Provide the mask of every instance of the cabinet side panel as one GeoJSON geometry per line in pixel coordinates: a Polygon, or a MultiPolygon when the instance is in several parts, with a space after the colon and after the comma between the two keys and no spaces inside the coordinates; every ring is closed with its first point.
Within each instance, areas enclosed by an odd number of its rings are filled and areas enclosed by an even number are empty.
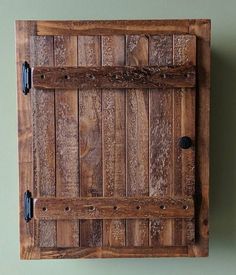
{"type": "Polygon", "coordinates": [[[197,39],[197,63],[198,85],[198,91],[196,99],[197,110],[196,115],[196,141],[197,145],[196,152],[196,202],[196,243],[189,248],[189,256],[208,256],[209,236],[209,224],[208,220],[209,204],[209,136],[210,102],[210,72],[211,56],[210,52],[211,32],[211,25],[210,20],[203,21],[199,20],[196,20],[190,24],[189,31],[192,34],[196,35],[197,39]]]}

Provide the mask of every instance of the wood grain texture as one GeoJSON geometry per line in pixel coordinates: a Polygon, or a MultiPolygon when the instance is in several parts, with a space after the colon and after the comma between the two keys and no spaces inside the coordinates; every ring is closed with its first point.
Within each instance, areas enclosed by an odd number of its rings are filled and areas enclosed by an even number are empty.
{"type": "MultiPolygon", "coordinates": [[[[34,90],[32,92],[33,125],[33,175],[34,189],[37,196],[56,196],[55,161],[55,131],[54,102],[55,97],[54,92],[48,94],[47,90],[34,90]]],[[[53,36],[34,36],[31,40],[31,64],[38,66],[51,66],[54,64],[53,51],[53,36]]],[[[52,220],[50,221],[39,221],[38,226],[37,240],[40,247],[52,247],[56,246],[56,222],[52,220]]]]}
{"type": "MultiPolygon", "coordinates": [[[[79,167],[78,136],[78,95],[77,90],[55,90],[55,98],[56,148],[56,195],[60,197],[77,197],[79,194],[79,167]]],[[[77,66],[77,36],[54,36],[54,54],[55,66],[77,66]]],[[[57,221],[57,247],[71,247],[79,245],[79,221],[64,221],[57,221]]]]}
{"type": "MultiPolygon", "coordinates": [[[[149,137],[148,133],[149,129],[149,91],[140,89],[131,89],[127,91],[126,99],[127,98],[126,110],[127,126],[127,190],[127,196],[144,196],[148,195],[149,186],[149,137]]],[[[134,35],[128,35],[126,39],[126,54],[127,52],[126,61],[126,65],[135,66],[139,66],[148,65],[148,39],[146,36],[134,35]]],[[[144,219],[140,220],[128,220],[127,223],[126,237],[127,241],[126,242],[128,246],[147,246],[149,237],[149,221],[144,219]]]]}
{"type": "Polygon", "coordinates": [[[68,248],[42,248],[34,253],[34,258],[43,259],[53,259],[74,258],[128,258],[161,257],[188,257],[188,246],[179,246],[159,247],[147,247],[143,246],[141,247],[96,247],[92,248],[90,247],[68,248]]]}
{"type": "MultiPolygon", "coordinates": [[[[101,94],[101,90],[92,89],[90,90],[79,90],[79,138],[80,160],[80,194],[82,197],[86,196],[93,197],[102,196],[102,159],[101,117],[102,115],[101,94]]],[[[100,36],[78,36],[78,66],[96,66],[100,65],[100,60],[101,56],[100,49],[100,36]]],[[[90,220],[81,220],[80,227],[80,246],[102,246],[102,221],[98,220],[88,221],[90,220]]]]}
{"type": "Polygon", "coordinates": [[[31,191],[35,197],[33,185],[32,170],[33,172],[32,147],[32,114],[31,95],[26,97],[22,94],[21,73],[22,63],[26,61],[30,64],[30,36],[35,35],[36,33],[36,29],[35,22],[31,21],[16,21],[16,56],[17,78],[17,97],[18,119],[18,151],[19,173],[19,207],[20,211],[19,215],[20,237],[20,259],[28,259],[32,258],[32,254],[35,244],[34,240],[35,234],[35,223],[33,220],[28,223],[25,222],[24,217],[24,202],[23,198],[25,190],[31,190],[31,191]]]}
{"type": "MultiPolygon", "coordinates": [[[[120,89],[110,90],[112,89],[102,90],[102,102],[103,106],[102,113],[103,158],[103,195],[114,197],[126,196],[126,187],[125,166],[126,162],[125,151],[126,147],[125,124],[125,97],[124,90],[120,89]]],[[[102,66],[124,66],[125,64],[125,40],[124,36],[102,36],[101,44],[102,52],[102,66]]],[[[115,215],[113,220],[104,220],[103,225],[103,246],[121,246],[125,245],[125,220],[115,219],[115,215]]]]}
{"type": "Polygon", "coordinates": [[[182,87],[195,87],[195,68],[192,66],[179,66],[175,67],[171,66],[167,67],[153,66],[106,66],[93,68],[79,67],[73,67],[65,68],[67,67],[54,68],[56,67],[49,68],[35,67],[33,70],[33,86],[37,88],[55,89],[53,88],[62,89],[71,89],[78,88],[82,89],[99,88],[111,89],[122,88],[159,88],[182,87]]]}
{"type": "MultiPolygon", "coordinates": [[[[131,257],[150,257],[173,256],[208,256],[208,211],[209,203],[208,199],[209,187],[209,109],[210,87],[210,20],[197,20],[165,20],[137,21],[52,21],[20,21],[16,22],[17,40],[17,78],[18,100],[18,118],[20,189],[20,218],[21,258],[27,259],[54,258],[64,258],[131,257]],[[116,247],[90,247],[86,243],[79,248],[38,247],[38,220],[32,220],[26,224],[23,218],[23,193],[28,189],[33,192],[33,196],[37,197],[38,189],[33,187],[32,146],[32,132],[31,93],[24,97],[21,92],[21,65],[25,60],[30,63],[30,56],[29,37],[36,34],[41,35],[83,34],[88,35],[94,34],[99,35],[150,34],[154,35],[187,34],[197,35],[197,69],[196,126],[196,138],[194,144],[196,151],[196,176],[195,204],[196,236],[195,243],[183,247],[183,237],[174,233],[184,229],[188,234],[187,239],[191,239],[191,235],[194,231],[191,223],[178,223],[176,218],[169,235],[175,240],[174,246],[169,244],[165,247],[116,247]]],[[[191,95],[191,89],[183,96],[179,88],[172,98],[172,103],[177,107],[173,109],[173,116],[186,116],[181,110],[182,106],[192,104],[191,95]]],[[[91,237],[92,243],[101,235],[101,225],[94,230],[88,230],[88,235],[85,227],[86,236],[91,237]],[[97,237],[89,233],[98,231],[97,237]]],[[[182,192],[183,183],[181,179],[171,190],[177,197],[178,192],[182,192]]],[[[182,130],[178,128],[177,124],[173,124],[173,142],[182,130]]],[[[87,197],[87,191],[96,195],[96,187],[94,193],[92,184],[93,178],[85,191],[87,197]]],[[[94,95],[93,103],[89,100],[89,107],[101,104],[98,98],[94,95]]],[[[56,239],[51,239],[49,234],[45,234],[44,238],[46,243],[53,243],[56,239]]],[[[180,175],[187,175],[180,168],[178,172],[172,167],[175,171],[175,179],[180,175]]],[[[89,131],[86,123],[82,123],[85,129],[85,137],[89,131]]],[[[85,154],[89,151],[86,144],[82,142],[85,154]]],[[[157,223],[156,228],[157,232],[162,230],[162,225],[157,223]]],[[[94,52],[90,50],[89,59],[93,56],[94,52]]],[[[172,150],[173,161],[174,154],[179,155],[172,150]]],[[[42,223],[43,228],[48,226],[42,223]]],[[[98,115],[95,120],[100,120],[98,115]]],[[[187,193],[188,188],[183,188],[187,193]]],[[[190,126],[186,125],[185,130],[190,126]]],[[[100,58],[97,58],[98,63],[100,58]]]]}
{"type": "Polygon", "coordinates": [[[189,33],[189,25],[199,22],[203,24],[210,21],[206,19],[188,20],[184,20],[178,19],[180,20],[109,20],[104,21],[100,20],[88,21],[84,20],[78,21],[36,21],[38,35],[64,35],[62,34],[71,35],[112,35],[135,34],[157,34],[180,33],[189,33]]]}
{"type": "MultiPolygon", "coordinates": [[[[195,118],[196,100],[195,102],[196,94],[196,89],[182,89],[177,91],[175,90],[173,94],[173,110],[175,119],[173,121],[174,126],[173,129],[174,150],[173,155],[174,162],[173,166],[173,175],[175,183],[173,195],[182,196],[182,195],[193,196],[195,187],[195,145],[187,150],[180,150],[178,144],[180,136],[189,136],[195,144],[195,127],[196,122],[195,118]]],[[[196,37],[193,35],[173,35],[173,64],[175,65],[196,64],[196,37]]],[[[174,244],[179,246],[180,242],[184,245],[193,243],[195,236],[195,224],[194,220],[176,220],[175,228],[173,235],[174,244]],[[182,231],[182,243],[180,240],[179,232],[182,231]]]]}
{"type": "MultiPolygon", "coordinates": [[[[43,198],[35,199],[34,204],[34,213],[36,219],[55,219],[60,220],[83,219],[112,219],[111,223],[103,228],[107,229],[109,225],[114,230],[117,219],[153,218],[157,217],[170,218],[193,218],[194,212],[194,206],[193,199],[182,197],[173,199],[169,197],[162,198],[160,197],[142,197],[105,197],[69,198],[43,198]]],[[[104,220],[104,223],[108,223],[109,221],[104,220]]],[[[108,246],[111,244],[109,243],[103,246],[108,246]]],[[[120,224],[119,219],[117,224],[120,224]]]]}
{"type": "MultiPolygon", "coordinates": [[[[172,89],[155,89],[150,91],[150,127],[149,131],[150,139],[150,158],[149,162],[150,172],[149,192],[150,196],[170,196],[173,185],[172,164],[173,166],[172,152],[173,142],[172,138],[173,126],[173,108],[172,89]]],[[[173,64],[173,58],[172,54],[173,46],[173,39],[172,35],[160,35],[156,36],[151,36],[149,44],[149,61],[150,65],[166,66],[173,64]]],[[[155,246],[172,245],[172,230],[173,232],[172,220],[157,219],[157,220],[150,220],[150,245],[155,246]]]]}
{"type": "Polygon", "coordinates": [[[195,243],[189,249],[189,255],[198,257],[203,256],[208,256],[209,238],[209,224],[208,220],[209,204],[209,130],[210,104],[210,72],[211,56],[210,52],[211,48],[211,25],[210,20],[205,22],[200,21],[192,22],[190,25],[189,30],[190,34],[196,35],[197,39],[197,57],[198,89],[198,95],[196,99],[196,104],[197,108],[196,115],[196,119],[197,123],[196,128],[196,145],[197,143],[196,152],[196,183],[195,188],[196,206],[195,204],[196,212],[196,238],[195,243]]]}
{"type": "MultiPolygon", "coordinates": [[[[169,175],[169,180],[173,183],[169,184],[168,195],[180,195],[184,194],[190,196],[194,194],[195,171],[195,151],[194,147],[188,150],[179,150],[179,138],[182,136],[190,136],[193,141],[195,138],[195,90],[187,89],[183,90],[175,90],[171,91],[170,97],[166,102],[172,102],[168,107],[171,112],[169,114],[161,110],[160,113],[165,114],[165,118],[161,117],[162,122],[165,121],[171,128],[168,135],[170,138],[168,145],[170,150],[166,156],[169,160],[163,162],[165,169],[167,168],[167,163],[172,163],[168,170],[166,170],[164,178],[169,175]]],[[[196,43],[195,36],[189,35],[176,35],[172,36],[157,36],[156,44],[151,42],[150,49],[154,55],[150,59],[152,63],[159,60],[165,64],[183,65],[190,64],[195,65],[196,53],[196,43]],[[169,42],[169,47],[162,49],[160,46],[169,42]]],[[[164,236],[164,238],[169,245],[185,245],[194,241],[194,221],[169,220],[163,222],[168,225],[164,226],[162,221],[158,222],[157,229],[162,227],[164,236]]],[[[159,102],[163,104],[160,98],[159,102]]],[[[166,146],[162,146],[162,150],[166,146]]]]}

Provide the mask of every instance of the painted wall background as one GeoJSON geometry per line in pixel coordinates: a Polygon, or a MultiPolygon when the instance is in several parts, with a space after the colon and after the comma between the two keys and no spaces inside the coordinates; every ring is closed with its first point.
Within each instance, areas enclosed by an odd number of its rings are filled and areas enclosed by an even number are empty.
{"type": "Polygon", "coordinates": [[[236,275],[236,131],[236,18],[235,14],[236,6],[236,0],[145,0],[37,0],[0,0],[0,132],[0,275],[33,275],[66,274],[71,275],[78,274],[89,275],[124,274],[136,275],[147,274],[158,274],[223,275],[236,275]],[[211,105],[211,186],[210,219],[210,258],[186,259],[123,259],[109,260],[73,260],[19,261],[18,211],[18,178],[17,155],[16,90],[15,55],[14,24],[15,19],[159,19],[162,18],[212,18],[212,82],[211,105]]]}

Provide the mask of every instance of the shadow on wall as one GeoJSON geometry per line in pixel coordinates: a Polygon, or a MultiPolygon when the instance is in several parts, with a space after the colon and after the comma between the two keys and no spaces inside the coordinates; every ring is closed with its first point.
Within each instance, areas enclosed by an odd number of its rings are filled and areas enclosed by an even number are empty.
{"type": "Polygon", "coordinates": [[[210,141],[211,149],[211,168],[210,173],[211,177],[210,186],[210,240],[213,238],[216,243],[228,243],[230,247],[236,240],[236,155],[236,56],[229,59],[229,55],[221,55],[213,49],[212,54],[212,79],[211,102],[211,137],[210,141]]]}

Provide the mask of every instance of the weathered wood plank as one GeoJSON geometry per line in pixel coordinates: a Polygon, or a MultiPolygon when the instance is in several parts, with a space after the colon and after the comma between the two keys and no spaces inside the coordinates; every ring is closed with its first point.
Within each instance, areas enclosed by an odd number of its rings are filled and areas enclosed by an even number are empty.
{"type": "MultiPolygon", "coordinates": [[[[188,33],[190,24],[195,22],[195,20],[188,20],[183,20],[123,20],[89,21],[84,20],[78,21],[36,21],[37,27],[37,34],[40,35],[104,35],[113,35],[136,34],[141,34],[180,33],[188,33]]],[[[206,22],[206,20],[197,19],[198,23],[199,21],[206,22]]]]}
{"type": "MultiPolygon", "coordinates": [[[[79,90],[79,138],[80,160],[80,194],[82,197],[87,196],[95,197],[102,196],[102,164],[101,166],[102,158],[101,119],[102,108],[101,103],[101,90],[92,89],[90,90],[79,90]]],[[[100,65],[100,40],[99,36],[78,36],[78,65],[91,67],[100,65]]],[[[88,221],[90,220],[81,220],[80,225],[80,246],[102,246],[102,221],[98,220],[88,221]]]]}
{"type": "Polygon", "coordinates": [[[24,205],[23,195],[26,190],[34,191],[32,173],[33,168],[32,151],[32,116],[31,95],[26,97],[22,94],[21,71],[23,62],[27,61],[30,64],[30,36],[35,35],[36,31],[35,21],[16,21],[16,54],[17,76],[17,97],[18,119],[18,151],[19,173],[19,196],[20,216],[19,220],[20,226],[20,255],[21,259],[31,259],[34,245],[34,238],[35,224],[33,220],[28,223],[25,222],[23,213],[24,205]]]}
{"type": "Polygon", "coordinates": [[[99,88],[109,89],[114,88],[136,88],[140,89],[145,88],[191,87],[195,87],[195,67],[186,65],[184,66],[175,66],[177,67],[169,66],[164,67],[154,66],[108,66],[92,68],[82,67],[64,67],[54,68],[56,67],[49,68],[35,67],[33,70],[33,86],[37,88],[54,89],[54,88],[61,89],[71,89],[78,88],[82,89],[99,88]]]}
{"type": "MultiPolygon", "coordinates": [[[[127,90],[127,159],[127,196],[143,196],[148,195],[149,185],[149,141],[149,91],[147,90],[136,89],[134,90],[127,90]]],[[[127,51],[126,65],[135,66],[141,66],[148,65],[148,40],[147,36],[131,35],[127,37],[126,53],[127,51]]],[[[140,220],[127,220],[126,243],[129,246],[147,246],[149,242],[149,221],[144,219],[140,220]]]]}
{"type": "MultiPolygon", "coordinates": [[[[102,115],[103,157],[103,195],[115,197],[120,196],[125,196],[126,192],[126,185],[125,166],[126,162],[125,151],[126,146],[125,127],[125,95],[123,90],[112,90],[108,89],[106,90],[102,90],[102,102],[103,106],[102,115]]],[[[125,64],[125,40],[124,36],[102,36],[102,66],[124,66],[125,64]]],[[[119,220],[116,219],[112,220],[104,220],[103,225],[103,246],[121,246],[125,245],[125,220],[119,220]]]]}
{"type": "Polygon", "coordinates": [[[210,68],[211,58],[210,54],[211,34],[211,24],[210,19],[204,22],[196,20],[190,24],[189,32],[197,36],[197,62],[198,84],[198,95],[196,98],[196,122],[197,120],[196,128],[196,141],[197,145],[196,150],[196,188],[195,192],[196,202],[195,208],[196,208],[195,222],[196,230],[196,239],[194,244],[189,248],[189,256],[198,256],[196,257],[208,256],[209,238],[209,224],[208,220],[209,204],[209,130],[210,99],[210,68]]]}
{"type": "Polygon", "coordinates": [[[157,247],[141,247],[102,247],[90,248],[86,247],[72,248],[42,248],[36,253],[35,258],[46,259],[51,258],[51,259],[74,258],[133,258],[156,257],[184,257],[188,256],[188,246],[179,246],[157,247]]]}
{"type": "MultiPolygon", "coordinates": [[[[179,149],[179,138],[182,136],[189,136],[195,144],[195,122],[196,124],[195,115],[196,104],[195,97],[196,93],[195,89],[181,89],[181,91],[175,92],[173,94],[173,107],[175,115],[174,124],[174,138],[174,153],[173,151],[174,164],[173,171],[175,183],[174,190],[174,195],[180,196],[184,195],[189,196],[194,196],[195,186],[195,146],[193,146],[187,150],[179,149]],[[179,184],[176,184],[178,180],[179,184]]],[[[193,35],[173,35],[173,65],[182,65],[189,64],[196,65],[196,37],[193,35]]],[[[173,222],[176,223],[176,227],[173,233],[173,237],[174,245],[179,245],[180,243],[179,232],[182,231],[182,245],[191,244],[195,240],[194,220],[182,220],[182,223],[178,220],[173,222]]]]}
{"type": "MultiPolygon", "coordinates": [[[[54,92],[48,93],[47,90],[33,90],[32,93],[33,127],[33,179],[35,192],[37,197],[56,196],[55,171],[55,130],[54,107],[54,92]]],[[[35,36],[31,38],[31,64],[38,66],[54,66],[53,49],[53,37],[49,36],[43,36],[39,37],[35,36]]],[[[39,247],[52,247],[56,246],[56,222],[52,220],[48,221],[39,221],[37,233],[38,243],[39,247]]]]}
{"type": "MultiPolygon", "coordinates": [[[[150,177],[149,190],[150,196],[167,196],[171,194],[171,190],[173,183],[172,167],[173,163],[172,154],[173,113],[172,89],[156,89],[150,91],[150,128],[149,132],[150,138],[150,177]]],[[[172,51],[173,37],[171,35],[150,36],[149,53],[149,65],[165,66],[173,64],[172,51]]],[[[171,245],[172,243],[172,221],[170,220],[157,219],[157,220],[150,220],[150,245],[154,246],[171,245]]]]}
{"type": "MultiPolygon", "coordinates": [[[[56,90],[55,97],[56,143],[56,195],[60,197],[75,197],[79,195],[79,181],[78,136],[78,95],[77,90],[56,90]]],[[[77,66],[77,36],[54,36],[54,52],[55,66],[77,66]]],[[[57,221],[57,247],[71,247],[79,245],[79,221],[64,221],[57,221]]]]}
{"type": "MultiPolygon", "coordinates": [[[[179,140],[181,136],[182,122],[181,118],[182,114],[182,89],[175,89],[173,92],[173,148],[173,165],[172,169],[173,177],[174,184],[172,190],[172,196],[182,195],[182,190],[184,182],[182,176],[182,159],[181,152],[182,150],[179,145],[179,140]]],[[[184,227],[183,223],[185,222],[181,219],[175,219],[173,222],[173,234],[172,232],[173,240],[173,245],[183,245],[185,241],[186,237],[186,231],[183,232],[184,227]]],[[[173,51],[173,55],[175,58],[175,54],[173,51]]]]}
{"type": "Polygon", "coordinates": [[[168,218],[172,217],[173,218],[177,217],[181,218],[192,218],[194,214],[194,204],[193,199],[182,197],[177,198],[165,197],[142,197],[92,197],[70,198],[40,198],[34,200],[35,216],[36,219],[46,219],[69,220],[78,218],[85,219],[113,219],[113,224],[118,219],[154,218],[157,217],[168,218]]]}

